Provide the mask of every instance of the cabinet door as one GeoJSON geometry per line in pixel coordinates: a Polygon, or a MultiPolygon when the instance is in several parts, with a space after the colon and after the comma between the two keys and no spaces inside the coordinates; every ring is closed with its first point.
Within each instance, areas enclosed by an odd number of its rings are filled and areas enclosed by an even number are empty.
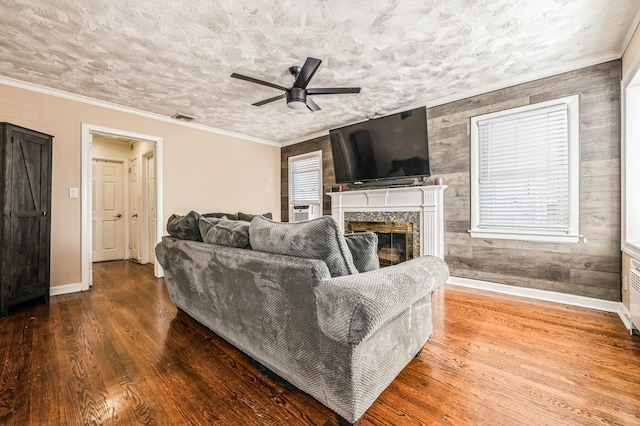
{"type": "Polygon", "coordinates": [[[30,297],[46,296],[49,271],[48,260],[49,231],[48,227],[50,199],[49,188],[51,140],[14,129],[10,145],[12,151],[11,166],[11,202],[10,277],[10,298],[24,300],[30,297]]]}

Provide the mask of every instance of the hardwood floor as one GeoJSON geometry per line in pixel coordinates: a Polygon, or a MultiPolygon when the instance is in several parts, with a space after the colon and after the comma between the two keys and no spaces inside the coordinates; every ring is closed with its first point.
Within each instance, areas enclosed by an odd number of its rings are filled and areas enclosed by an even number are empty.
{"type": "MultiPolygon", "coordinates": [[[[287,390],[262,376],[236,349],[176,309],[169,299],[162,279],[153,279],[151,267],[119,261],[94,265],[94,288],[88,292],[52,297],[50,303],[15,309],[0,322],[0,424],[22,425],[139,424],[173,425],[194,424],[245,425],[337,425],[333,412],[300,391],[287,390]]],[[[629,336],[617,315],[450,286],[435,292],[435,331],[432,339],[366,413],[362,425],[588,425],[593,424],[640,425],[640,338],[629,336]]]]}

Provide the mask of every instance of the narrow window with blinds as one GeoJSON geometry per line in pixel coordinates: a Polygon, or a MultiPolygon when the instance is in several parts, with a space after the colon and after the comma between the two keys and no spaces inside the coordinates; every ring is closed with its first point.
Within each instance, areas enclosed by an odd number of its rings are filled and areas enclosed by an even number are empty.
{"type": "Polygon", "coordinates": [[[471,236],[481,238],[495,238],[558,242],[578,242],[579,236],[579,95],[568,97],[471,118],[471,236]]]}
{"type": "Polygon", "coordinates": [[[311,219],[320,216],[322,211],[322,151],[317,151],[310,153],[289,157],[289,215],[290,221],[294,221],[311,219]]]}

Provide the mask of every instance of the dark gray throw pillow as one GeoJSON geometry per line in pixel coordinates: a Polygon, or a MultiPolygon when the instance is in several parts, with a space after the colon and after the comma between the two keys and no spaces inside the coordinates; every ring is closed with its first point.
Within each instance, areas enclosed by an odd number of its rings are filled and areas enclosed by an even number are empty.
{"type": "Polygon", "coordinates": [[[209,218],[226,218],[230,220],[238,220],[238,216],[236,214],[226,213],[219,213],[215,212],[217,213],[206,213],[202,215],[202,217],[209,218]]]}
{"type": "Polygon", "coordinates": [[[241,248],[245,248],[249,247],[249,223],[245,221],[209,218],[202,218],[200,224],[200,230],[204,243],[215,244],[230,247],[241,248]]]}
{"type": "Polygon", "coordinates": [[[225,220],[222,218],[210,217],[206,217],[202,216],[199,221],[199,231],[201,235],[202,239],[202,241],[206,242],[205,238],[203,237],[206,235],[210,228],[211,228],[222,220],[225,220]]]}
{"type": "Polygon", "coordinates": [[[325,216],[305,222],[289,223],[274,222],[261,216],[256,216],[251,222],[249,227],[250,243],[253,250],[305,258],[322,260],[326,263],[332,277],[348,275],[359,273],[353,262],[352,255],[336,222],[331,216],[325,216]]]}
{"type": "Polygon", "coordinates": [[[241,212],[238,212],[237,216],[238,220],[242,220],[244,221],[251,222],[255,216],[262,216],[268,218],[268,219],[272,219],[272,214],[270,213],[271,212],[260,215],[249,214],[241,212]]]}
{"type": "Polygon", "coordinates": [[[167,228],[169,235],[176,238],[185,240],[202,241],[202,239],[199,228],[199,222],[201,215],[194,211],[192,211],[183,216],[174,214],[168,219],[167,228]]]}

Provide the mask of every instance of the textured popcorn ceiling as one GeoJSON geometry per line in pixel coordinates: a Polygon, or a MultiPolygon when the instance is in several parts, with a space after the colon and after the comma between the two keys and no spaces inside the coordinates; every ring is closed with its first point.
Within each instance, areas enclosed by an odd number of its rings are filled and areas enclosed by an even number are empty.
{"type": "Polygon", "coordinates": [[[148,0],[137,2],[126,0],[13,0],[0,2],[0,75],[168,116],[181,112],[196,116],[198,123],[272,141],[287,141],[363,119],[483,87],[571,62],[618,51],[640,7],[640,1],[630,0],[303,0],[244,1],[240,0],[148,0]],[[251,106],[254,102],[281,94],[277,90],[230,78],[233,71],[289,87],[293,81],[286,68],[302,64],[308,55],[324,60],[309,87],[362,86],[360,95],[313,96],[322,109],[318,112],[288,110],[284,100],[259,107],[251,106]]]}

